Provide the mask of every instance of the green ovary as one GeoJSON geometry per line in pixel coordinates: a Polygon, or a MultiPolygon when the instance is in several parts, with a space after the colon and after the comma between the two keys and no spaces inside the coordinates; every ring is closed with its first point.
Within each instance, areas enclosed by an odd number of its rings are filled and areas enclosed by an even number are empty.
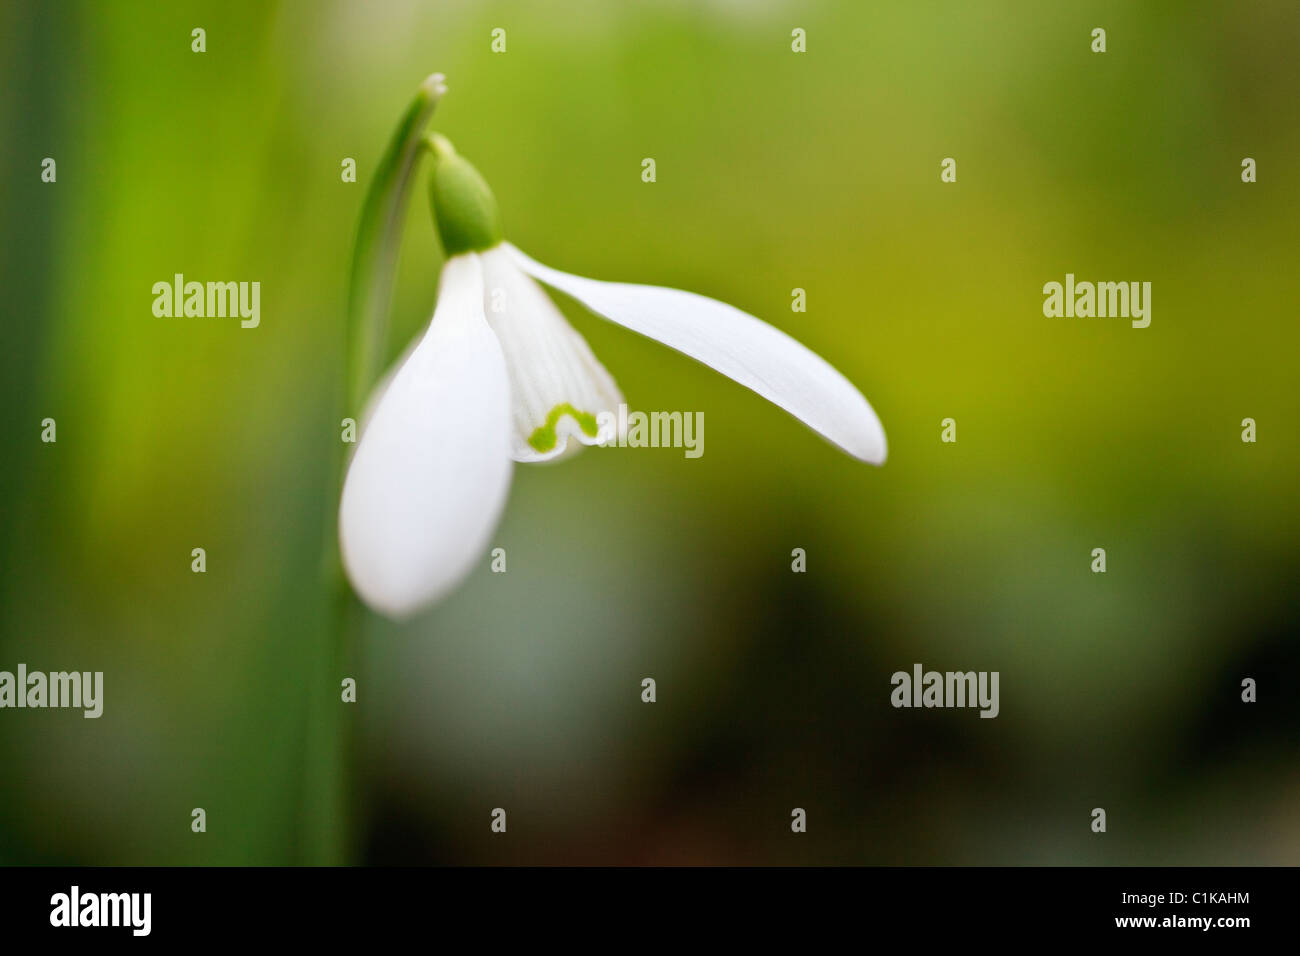
{"type": "Polygon", "coordinates": [[[545,423],[534,430],[528,439],[528,444],[541,454],[554,450],[557,443],[556,425],[563,416],[568,415],[575,420],[584,434],[593,438],[599,433],[596,418],[592,414],[580,411],[570,404],[566,402],[552,408],[548,414],[545,423]]]}

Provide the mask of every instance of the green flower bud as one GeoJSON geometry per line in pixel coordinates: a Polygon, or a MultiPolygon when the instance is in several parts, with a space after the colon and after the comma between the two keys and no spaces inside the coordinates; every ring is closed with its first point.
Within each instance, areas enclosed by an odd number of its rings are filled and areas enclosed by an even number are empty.
{"type": "Polygon", "coordinates": [[[500,243],[503,237],[499,209],[490,188],[476,169],[467,161],[456,153],[450,142],[440,135],[435,134],[428,139],[434,156],[430,190],[430,198],[434,216],[446,255],[450,257],[467,252],[487,250],[500,243]]]}

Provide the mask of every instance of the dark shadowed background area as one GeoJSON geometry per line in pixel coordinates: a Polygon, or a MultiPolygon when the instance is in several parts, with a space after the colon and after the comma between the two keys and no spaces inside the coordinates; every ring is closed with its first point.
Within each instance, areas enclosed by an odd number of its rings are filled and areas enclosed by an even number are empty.
{"type": "MultiPolygon", "coordinates": [[[[0,709],[0,863],[311,863],[329,830],[350,862],[528,863],[1293,864],[1300,862],[1300,566],[1297,215],[1300,211],[1300,7],[1293,2],[869,3],[716,0],[191,3],[6,3],[0,11],[0,211],[4,229],[0,502],[0,670],[103,670],[105,713],[0,709]],[[519,468],[495,545],[507,549],[507,574],[481,569],[450,599],[405,626],[366,619],[346,673],[331,673],[326,650],[334,605],[325,581],[349,256],[367,179],[417,84],[438,69],[450,86],[433,122],[494,186],[510,240],[544,263],[588,276],[678,286],[731,302],[794,334],[859,384],[885,423],[891,458],[880,470],[852,460],[755,395],[665,348],[562,303],[635,409],[704,412],[704,456],[689,461],[680,449],[590,449],[560,464],[519,468]],[[918,663],[939,670],[999,671],[1001,712],[893,709],[889,675],[918,663]],[[153,316],[151,286],[174,276],[261,282],[261,324],[153,316]],[[1152,282],[1152,323],[1043,316],[1044,282],[1081,279],[1152,282]],[[321,691],[343,711],[350,765],[341,804],[322,791],[309,757],[330,728],[310,716],[321,691]],[[337,702],[342,677],[358,679],[357,703],[337,702]],[[508,810],[508,834],[489,832],[495,807],[508,810]],[[790,833],[794,807],[808,811],[808,833],[790,833]],[[1240,701],[1245,677],[1259,681],[1259,703],[1240,701]],[[1107,29],[1107,53],[1090,52],[1092,28],[1107,29]],[[957,159],[957,183],[939,182],[944,157],[957,159]],[[1090,832],[1094,807],[1108,811],[1108,833],[1090,832]],[[1241,182],[1242,158],[1258,161],[1258,183],[1241,182]],[[343,158],[356,159],[359,183],[341,182],[343,158]],[[658,702],[641,702],[642,678],[656,679],[658,702]],[[194,807],[207,810],[207,833],[190,832],[194,807]],[[791,573],[792,549],[806,549],[807,573],[791,573]],[[190,572],[194,547],[206,549],[207,573],[190,572]],[[57,160],[57,182],[41,182],[42,158],[57,160]],[[956,420],[957,443],[940,442],[942,419],[956,420]],[[791,312],[791,289],[806,289],[807,312],[791,312]],[[1089,571],[1096,547],[1107,549],[1107,573],[1089,571]],[[791,52],[793,28],[807,30],[807,53],[791,52]],[[641,182],[644,157],[657,160],[657,183],[641,182]],[[57,443],[40,441],[44,418],[57,420],[57,443]]],[[[407,220],[390,352],[395,356],[429,318],[441,259],[420,180],[407,220]]]]}

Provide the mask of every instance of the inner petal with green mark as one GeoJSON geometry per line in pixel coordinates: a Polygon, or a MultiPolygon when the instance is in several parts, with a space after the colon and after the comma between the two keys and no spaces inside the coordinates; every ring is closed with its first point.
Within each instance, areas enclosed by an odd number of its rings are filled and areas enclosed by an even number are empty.
{"type": "Polygon", "coordinates": [[[484,270],[484,309],[488,323],[500,342],[511,384],[512,458],[522,462],[545,461],[613,438],[622,397],[615,382],[593,354],[589,346],[535,281],[523,273],[504,249],[499,246],[479,254],[484,270]]]}
{"type": "Polygon", "coordinates": [[[562,417],[569,416],[577,423],[583,434],[594,439],[598,434],[598,425],[595,415],[575,409],[570,403],[566,402],[553,408],[547,416],[546,423],[539,427],[529,436],[528,443],[538,452],[545,453],[553,450],[558,442],[556,427],[562,417]]]}

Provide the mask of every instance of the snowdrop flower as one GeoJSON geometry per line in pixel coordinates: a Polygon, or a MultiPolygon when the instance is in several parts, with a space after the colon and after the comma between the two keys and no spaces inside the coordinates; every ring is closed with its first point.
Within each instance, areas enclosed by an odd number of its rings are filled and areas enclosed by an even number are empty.
{"type": "Polygon", "coordinates": [[[503,239],[498,207],[485,181],[443,138],[434,135],[431,201],[446,255],[436,306],[428,328],[373,392],[342,490],[339,527],[343,565],[356,592],[372,609],[392,617],[405,617],[453,591],[483,554],[504,509],[514,462],[543,462],[618,437],[610,432],[622,398],[614,379],[538,283],[575,298],[594,313],[703,362],[788,411],[855,458],[878,465],[886,459],[885,435],[877,416],[861,393],[827,362],[784,333],[731,306],[687,291],[582,278],[544,266],[503,239]]]}

